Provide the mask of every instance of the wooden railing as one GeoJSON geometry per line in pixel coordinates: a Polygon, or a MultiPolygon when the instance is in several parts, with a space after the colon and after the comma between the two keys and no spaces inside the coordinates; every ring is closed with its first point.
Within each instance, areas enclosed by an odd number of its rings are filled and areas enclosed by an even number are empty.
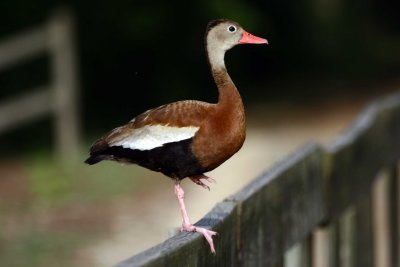
{"type": "Polygon", "coordinates": [[[24,95],[14,96],[9,99],[0,101],[0,134],[15,129],[49,114],[53,115],[55,120],[54,126],[56,153],[60,159],[65,161],[78,156],[80,138],[78,100],[79,96],[78,87],[76,56],[73,19],[68,9],[57,9],[47,22],[42,25],[0,41],[0,71],[11,68],[37,56],[44,55],[49,56],[51,64],[50,75],[51,79],[50,84],[28,90],[24,95]]]}
{"type": "Polygon", "coordinates": [[[199,234],[181,233],[150,249],[117,264],[118,267],[149,266],[277,266],[349,267],[358,266],[397,267],[399,263],[399,229],[398,220],[399,210],[398,161],[400,157],[400,92],[373,102],[362,112],[348,130],[339,136],[327,146],[309,144],[276,165],[257,178],[239,192],[219,203],[203,218],[197,224],[216,230],[219,234],[215,239],[217,255],[211,254],[203,237],[199,234]]]}

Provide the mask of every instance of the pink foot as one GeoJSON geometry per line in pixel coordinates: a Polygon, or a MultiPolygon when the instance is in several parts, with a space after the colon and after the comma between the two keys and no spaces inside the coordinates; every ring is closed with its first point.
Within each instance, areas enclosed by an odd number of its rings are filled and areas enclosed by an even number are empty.
{"type": "Polygon", "coordinates": [[[213,254],[217,254],[216,253],[213,242],[212,236],[216,235],[218,233],[201,227],[194,226],[191,224],[185,225],[183,222],[182,226],[181,231],[196,232],[203,234],[203,235],[209,244],[211,251],[213,254]]]}
{"type": "Polygon", "coordinates": [[[190,180],[206,189],[210,190],[210,187],[202,182],[201,179],[204,179],[210,183],[215,183],[216,181],[214,179],[203,174],[199,175],[197,175],[189,177],[190,180]]]}
{"type": "Polygon", "coordinates": [[[182,218],[182,224],[181,231],[196,232],[203,234],[209,244],[212,253],[214,254],[216,253],[215,248],[213,242],[212,236],[216,235],[217,233],[215,232],[201,227],[193,226],[190,222],[186,209],[184,201],[184,192],[182,188],[178,182],[174,187],[174,191],[178,201],[180,207],[182,218]]]}

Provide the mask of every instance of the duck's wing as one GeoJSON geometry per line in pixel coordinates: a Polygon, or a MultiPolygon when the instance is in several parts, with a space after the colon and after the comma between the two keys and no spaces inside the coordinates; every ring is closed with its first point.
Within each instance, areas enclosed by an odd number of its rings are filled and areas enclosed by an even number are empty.
{"type": "Polygon", "coordinates": [[[149,110],[137,116],[125,125],[114,129],[96,141],[92,146],[90,150],[91,155],[97,154],[111,146],[120,146],[124,148],[143,150],[148,150],[162,146],[167,143],[177,142],[183,140],[192,138],[203,124],[207,116],[213,112],[214,104],[211,104],[199,101],[188,100],[186,101],[181,101],[161,106],[157,108],[149,110]]]}

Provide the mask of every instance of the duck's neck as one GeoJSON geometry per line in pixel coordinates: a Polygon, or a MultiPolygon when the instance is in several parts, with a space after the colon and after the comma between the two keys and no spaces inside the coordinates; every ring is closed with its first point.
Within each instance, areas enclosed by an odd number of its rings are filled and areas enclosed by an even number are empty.
{"type": "Polygon", "coordinates": [[[230,77],[226,69],[224,59],[225,51],[220,48],[216,47],[212,47],[210,44],[206,47],[208,59],[213,77],[218,89],[219,93],[218,105],[229,105],[233,108],[238,105],[238,106],[242,107],[243,105],[240,95],[236,87],[230,77]]]}

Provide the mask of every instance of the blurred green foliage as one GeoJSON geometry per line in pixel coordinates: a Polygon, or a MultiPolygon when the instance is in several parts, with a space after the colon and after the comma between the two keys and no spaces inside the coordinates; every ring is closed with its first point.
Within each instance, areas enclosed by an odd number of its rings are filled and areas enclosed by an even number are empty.
{"type": "Polygon", "coordinates": [[[39,231],[28,226],[24,231],[20,232],[18,236],[14,236],[14,240],[7,242],[7,247],[2,249],[0,266],[4,267],[9,266],[19,267],[28,266],[49,266],[68,267],[74,264],[74,254],[76,246],[80,245],[80,246],[84,245],[85,240],[81,233],[56,233],[49,231],[39,231]]]}
{"type": "MultiPolygon", "coordinates": [[[[78,266],[76,262],[82,263],[82,259],[77,258],[77,251],[86,246],[92,244],[105,235],[113,215],[113,200],[132,194],[135,190],[142,189],[146,180],[143,178],[145,170],[129,166],[122,167],[116,163],[105,162],[93,168],[83,164],[62,164],[56,161],[47,152],[38,152],[30,156],[30,160],[24,162],[25,177],[13,177],[26,184],[27,191],[23,195],[13,194],[1,197],[0,206],[0,224],[2,228],[0,232],[0,267],[11,266],[15,267],[30,266],[78,266]]],[[[89,264],[84,266],[93,266],[89,264]]]]}
{"type": "MultiPolygon", "coordinates": [[[[105,162],[96,166],[96,168],[90,168],[89,165],[77,163],[67,164],[59,162],[51,158],[51,155],[45,152],[34,153],[27,167],[29,171],[28,177],[29,185],[34,200],[38,208],[43,208],[56,207],[74,204],[90,203],[120,194],[123,194],[133,189],[141,184],[142,179],[139,180],[138,169],[131,166],[123,166],[110,162],[105,162]]],[[[82,154],[82,159],[86,156],[82,154]]]]}

